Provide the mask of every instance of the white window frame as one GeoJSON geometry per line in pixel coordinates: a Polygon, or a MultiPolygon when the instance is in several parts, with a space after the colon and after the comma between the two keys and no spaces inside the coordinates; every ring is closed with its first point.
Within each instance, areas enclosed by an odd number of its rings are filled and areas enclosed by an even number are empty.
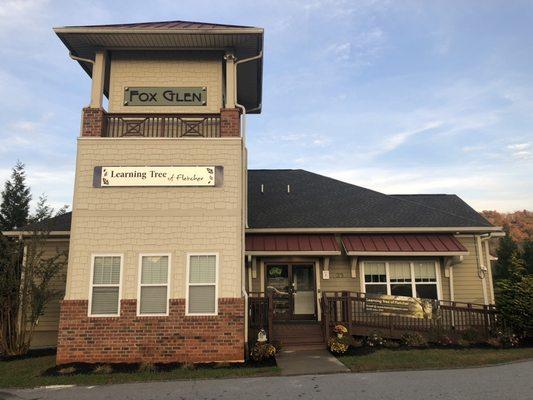
{"type": "Polygon", "coordinates": [[[186,255],[187,259],[186,264],[186,291],[185,314],[187,316],[218,316],[218,306],[219,294],[218,290],[219,282],[219,253],[215,252],[206,252],[204,253],[187,253],[186,255]],[[190,260],[191,256],[215,256],[215,309],[214,313],[189,313],[189,286],[201,286],[214,285],[211,283],[190,283],[190,260]]]}
{"type": "Polygon", "coordinates": [[[123,278],[123,267],[124,257],[123,253],[95,253],[91,255],[91,271],[89,285],[88,308],[88,317],[96,318],[101,317],[120,317],[121,313],[122,288],[123,278]],[[92,307],[93,287],[116,287],[116,284],[99,284],[95,285],[93,284],[94,276],[94,263],[96,257],[120,257],[120,266],[119,281],[118,285],[119,289],[118,298],[118,303],[117,314],[92,314],[92,307]]]}
{"type": "Polygon", "coordinates": [[[154,317],[169,316],[170,289],[171,273],[171,253],[139,253],[138,277],[137,300],[137,317],[154,317]],[[167,281],[166,285],[160,284],[142,284],[142,261],[143,257],[153,257],[164,256],[168,257],[167,274],[167,281]],[[156,287],[166,286],[167,290],[167,294],[166,309],[165,313],[144,313],[144,314],[140,312],[141,306],[141,288],[144,287],[151,287],[149,286],[156,287]]]}
{"type": "Polygon", "coordinates": [[[389,263],[400,262],[409,262],[411,274],[411,283],[413,297],[417,298],[416,284],[414,270],[414,262],[434,262],[436,277],[436,282],[418,282],[418,284],[435,284],[437,288],[437,300],[442,300],[441,283],[440,278],[441,272],[440,267],[440,263],[438,260],[428,259],[410,259],[392,259],[388,260],[380,259],[365,260],[361,262],[361,285],[364,293],[366,293],[366,285],[386,285],[387,295],[391,295],[391,284],[408,284],[408,282],[403,283],[401,282],[391,282],[390,280],[389,263]],[[381,263],[385,263],[386,282],[365,282],[365,263],[373,263],[371,262],[381,263]]]}

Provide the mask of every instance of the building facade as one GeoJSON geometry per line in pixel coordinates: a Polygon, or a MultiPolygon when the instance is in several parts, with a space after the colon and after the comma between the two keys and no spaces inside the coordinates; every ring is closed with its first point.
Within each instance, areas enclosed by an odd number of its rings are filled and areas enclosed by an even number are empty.
{"type": "Polygon", "coordinates": [[[263,30],[256,27],[177,22],[55,28],[56,33],[92,80],[90,105],[83,109],[77,156],[72,213],[56,218],[50,246],[69,248],[68,270],[57,278],[57,287],[65,287],[63,300],[49,305],[36,330],[33,346],[57,345],[57,364],[78,362],[243,362],[248,341],[255,335],[258,299],[265,303],[276,327],[268,333],[283,340],[290,329],[312,339],[310,344],[323,345],[324,298],[350,292],[480,304],[485,307],[494,303],[488,239],[500,232],[454,195],[387,195],[301,170],[248,170],[244,118],[261,112],[263,30]]]}

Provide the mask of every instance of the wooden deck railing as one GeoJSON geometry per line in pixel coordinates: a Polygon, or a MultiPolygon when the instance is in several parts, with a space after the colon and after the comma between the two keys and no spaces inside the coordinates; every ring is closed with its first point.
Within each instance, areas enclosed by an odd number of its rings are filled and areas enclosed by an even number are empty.
{"type": "Polygon", "coordinates": [[[108,137],[162,137],[170,138],[191,137],[200,137],[211,138],[220,137],[220,114],[142,114],[124,113],[120,114],[114,113],[105,115],[105,126],[103,132],[103,136],[108,137]]]}
{"type": "Polygon", "coordinates": [[[365,311],[365,294],[356,292],[323,292],[321,302],[323,324],[325,337],[329,337],[330,329],[337,324],[342,324],[346,326],[352,335],[365,335],[372,331],[379,331],[391,337],[399,337],[405,332],[410,331],[429,332],[433,330],[446,331],[463,331],[472,327],[487,336],[497,327],[497,315],[495,306],[466,303],[432,300],[434,310],[432,318],[413,318],[401,316],[391,316],[365,311]]]}

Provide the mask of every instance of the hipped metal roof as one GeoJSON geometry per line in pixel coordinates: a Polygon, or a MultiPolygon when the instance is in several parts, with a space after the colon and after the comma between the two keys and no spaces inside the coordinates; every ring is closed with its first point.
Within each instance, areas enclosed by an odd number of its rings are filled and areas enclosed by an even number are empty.
{"type": "MultiPolygon", "coordinates": [[[[71,53],[79,58],[94,59],[96,51],[101,49],[112,50],[198,50],[221,51],[232,50],[238,59],[248,58],[259,54],[263,49],[263,28],[183,21],[166,21],[162,22],[135,23],[107,25],[71,26],[54,28],[55,32],[71,53]]],[[[263,63],[261,59],[238,65],[238,102],[246,107],[249,113],[260,113],[262,97],[262,73],[263,63]]],[[[92,77],[92,64],[87,62],[79,61],[83,69],[92,77]]]]}

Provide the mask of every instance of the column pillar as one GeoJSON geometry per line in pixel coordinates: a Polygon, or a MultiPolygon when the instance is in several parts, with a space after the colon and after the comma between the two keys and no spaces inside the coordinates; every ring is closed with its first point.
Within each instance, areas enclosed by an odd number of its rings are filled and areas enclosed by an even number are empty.
{"type": "Polygon", "coordinates": [[[92,70],[92,80],[91,95],[90,108],[102,108],[103,104],[103,95],[105,78],[106,62],[106,55],[104,51],[97,51],[95,55],[95,59],[92,70]]]}

